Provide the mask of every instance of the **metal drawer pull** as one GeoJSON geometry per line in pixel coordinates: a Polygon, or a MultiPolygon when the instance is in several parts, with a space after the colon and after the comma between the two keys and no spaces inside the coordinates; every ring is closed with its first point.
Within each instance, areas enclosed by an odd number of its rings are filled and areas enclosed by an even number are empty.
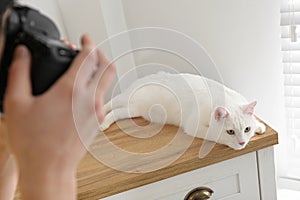
{"type": "Polygon", "coordinates": [[[213,190],[207,187],[199,187],[197,188],[196,188],[192,190],[185,196],[184,200],[205,200],[209,199],[212,195],[213,194],[213,190]]]}

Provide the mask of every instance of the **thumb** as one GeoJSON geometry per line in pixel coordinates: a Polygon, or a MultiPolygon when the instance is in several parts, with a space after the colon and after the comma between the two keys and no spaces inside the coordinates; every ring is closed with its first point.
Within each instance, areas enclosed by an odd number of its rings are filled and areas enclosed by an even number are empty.
{"type": "Polygon", "coordinates": [[[30,72],[31,58],[30,54],[28,50],[25,46],[22,45],[17,47],[14,53],[14,56],[9,70],[7,87],[6,90],[6,95],[5,93],[6,98],[12,98],[16,100],[24,100],[32,98],[31,89],[30,72]]]}

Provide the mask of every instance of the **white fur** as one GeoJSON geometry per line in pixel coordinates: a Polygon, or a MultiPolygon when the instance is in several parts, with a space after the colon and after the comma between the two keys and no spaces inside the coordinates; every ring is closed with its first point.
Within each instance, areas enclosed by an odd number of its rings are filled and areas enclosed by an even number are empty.
{"type": "Polygon", "coordinates": [[[265,130],[265,126],[256,120],[253,114],[253,110],[256,104],[256,101],[250,104],[242,95],[213,80],[196,75],[188,74],[172,74],[161,72],[137,80],[123,93],[117,96],[105,105],[106,118],[99,128],[104,131],[113,123],[118,120],[127,118],[142,117],[147,120],[155,123],[176,125],[181,127],[185,133],[196,137],[209,139],[226,145],[234,149],[241,149],[245,147],[255,132],[263,133],[265,130]],[[214,126],[215,130],[219,129],[220,135],[216,138],[211,138],[206,135],[207,131],[210,126],[214,126]],[[235,135],[229,135],[226,130],[235,130],[235,135]],[[246,133],[244,131],[246,127],[251,127],[250,131],[246,133]],[[243,145],[238,143],[244,143],[243,145]]]}

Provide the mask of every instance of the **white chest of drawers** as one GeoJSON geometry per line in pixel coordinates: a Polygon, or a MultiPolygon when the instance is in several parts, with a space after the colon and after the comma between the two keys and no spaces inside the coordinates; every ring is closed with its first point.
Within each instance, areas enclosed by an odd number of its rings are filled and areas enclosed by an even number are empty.
{"type": "MultiPolygon", "coordinates": [[[[261,199],[270,200],[275,200],[276,198],[275,182],[274,175],[268,175],[267,180],[261,180],[264,178],[259,175],[263,173],[260,168],[259,158],[259,154],[264,153],[272,157],[272,146],[259,152],[253,152],[218,163],[182,174],[154,183],[150,184],[112,196],[102,199],[105,200],[138,200],[142,199],[153,200],[183,200],[185,197],[192,189],[203,186],[210,188],[214,191],[210,199],[215,200],[257,200],[261,199]],[[267,190],[263,189],[267,186],[267,190]],[[264,186],[261,184],[267,184],[264,186]]],[[[274,173],[274,168],[268,168],[268,173],[274,173]]],[[[272,163],[265,164],[263,165],[272,165],[272,163]]]]}

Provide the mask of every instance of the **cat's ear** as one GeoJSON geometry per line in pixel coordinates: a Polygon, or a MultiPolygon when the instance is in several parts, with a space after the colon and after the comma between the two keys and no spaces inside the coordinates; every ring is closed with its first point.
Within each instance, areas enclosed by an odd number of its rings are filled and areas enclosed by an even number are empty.
{"type": "Polygon", "coordinates": [[[251,103],[245,106],[244,105],[243,111],[245,114],[252,115],[254,114],[254,109],[257,103],[257,101],[255,101],[251,103]]]}
{"type": "Polygon", "coordinates": [[[228,118],[230,114],[228,110],[226,108],[222,107],[217,107],[215,110],[214,114],[215,120],[219,121],[219,120],[228,118]]]}

